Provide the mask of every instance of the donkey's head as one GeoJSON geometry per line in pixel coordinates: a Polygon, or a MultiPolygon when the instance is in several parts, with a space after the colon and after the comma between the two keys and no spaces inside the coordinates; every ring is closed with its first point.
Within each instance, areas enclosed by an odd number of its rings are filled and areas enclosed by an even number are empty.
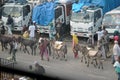
{"type": "Polygon", "coordinates": [[[23,40],[23,39],[20,35],[17,39],[18,43],[22,42],[23,40]]]}

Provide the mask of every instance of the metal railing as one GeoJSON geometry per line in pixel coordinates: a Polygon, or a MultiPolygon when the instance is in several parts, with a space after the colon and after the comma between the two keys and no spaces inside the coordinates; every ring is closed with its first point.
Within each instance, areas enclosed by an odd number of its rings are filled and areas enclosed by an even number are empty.
{"type": "Polygon", "coordinates": [[[0,80],[9,80],[13,78],[14,78],[14,74],[13,73],[9,73],[2,71],[3,68],[2,67],[10,68],[14,69],[14,62],[11,60],[6,59],[2,58],[0,58],[0,80]]]}
{"type": "MultiPolygon", "coordinates": [[[[18,80],[18,78],[16,79],[16,75],[21,75],[21,76],[25,76],[31,78],[30,80],[46,80],[46,79],[49,80],[50,79],[50,80],[61,80],[57,78],[53,78],[48,76],[40,75],[34,73],[30,73],[31,72],[21,71],[21,70],[18,70],[14,68],[15,66],[14,67],[15,63],[12,60],[4,59],[4,58],[0,58],[0,80],[12,80],[13,79],[13,80],[18,80]]],[[[29,79],[28,80],[29,80],[29,79]]]]}

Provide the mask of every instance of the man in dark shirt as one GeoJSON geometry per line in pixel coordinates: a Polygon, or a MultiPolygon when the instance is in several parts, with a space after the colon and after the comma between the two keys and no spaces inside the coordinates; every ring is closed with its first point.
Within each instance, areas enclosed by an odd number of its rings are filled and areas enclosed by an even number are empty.
{"type": "Polygon", "coordinates": [[[12,31],[11,30],[13,26],[14,22],[13,23],[13,18],[9,15],[8,14],[7,24],[6,22],[8,29],[8,34],[12,35],[12,31]]]}

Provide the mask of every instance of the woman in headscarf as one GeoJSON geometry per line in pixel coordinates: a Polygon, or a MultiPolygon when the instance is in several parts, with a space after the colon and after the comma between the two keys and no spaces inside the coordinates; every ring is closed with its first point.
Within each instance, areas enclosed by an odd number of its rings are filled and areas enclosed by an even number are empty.
{"type": "Polygon", "coordinates": [[[74,58],[78,58],[78,49],[77,51],[76,47],[78,44],[78,38],[76,34],[74,33],[72,36],[72,47],[74,55],[74,58]]]}
{"type": "Polygon", "coordinates": [[[119,28],[120,30],[119,26],[116,26],[114,33],[113,32],[114,38],[113,36],[114,41],[118,41],[119,46],[120,45],[120,41],[119,36],[120,38],[119,28]]]}

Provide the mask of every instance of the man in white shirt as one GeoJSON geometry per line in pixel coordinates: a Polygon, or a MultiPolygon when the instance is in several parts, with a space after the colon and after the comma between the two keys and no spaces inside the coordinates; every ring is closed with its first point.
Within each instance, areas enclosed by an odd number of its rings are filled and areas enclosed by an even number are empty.
{"type": "Polygon", "coordinates": [[[119,55],[120,57],[120,48],[118,44],[118,41],[114,41],[113,52],[113,62],[111,63],[114,63],[118,58],[119,55]]]}
{"type": "Polygon", "coordinates": [[[100,40],[103,34],[101,28],[101,26],[96,33],[97,33],[98,37],[98,42],[100,40]]]}
{"type": "Polygon", "coordinates": [[[36,29],[34,23],[35,25],[35,21],[34,20],[31,26],[30,24],[28,31],[29,29],[29,36],[30,40],[34,40],[35,36],[35,31],[36,29]]]}

